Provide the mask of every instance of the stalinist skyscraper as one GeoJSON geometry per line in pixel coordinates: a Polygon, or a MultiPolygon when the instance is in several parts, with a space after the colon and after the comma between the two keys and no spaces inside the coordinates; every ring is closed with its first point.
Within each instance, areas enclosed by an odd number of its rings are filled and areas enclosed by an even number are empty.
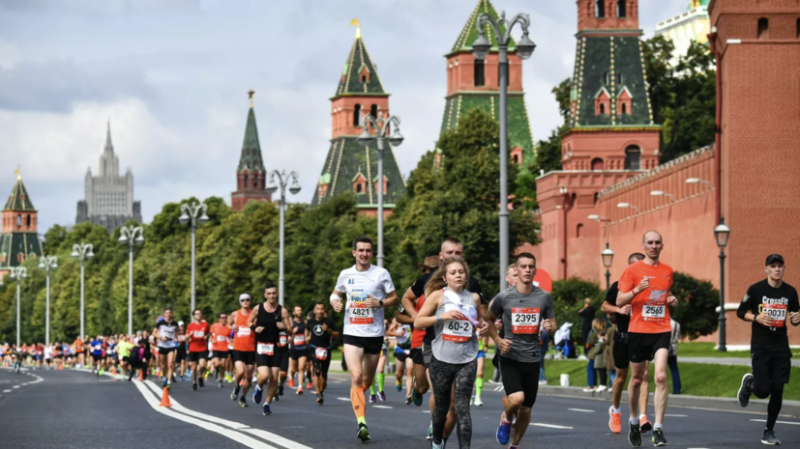
{"type": "Polygon", "coordinates": [[[142,222],[140,202],[134,200],[133,186],[134,182],[133,175],[129,167],[123,177],[119,175],[119,159],[114,153],[109,124],[107,132],[107,138],[104,150],[99,160],[99,176],[93,176],[89,167],[85,176],[85,200],[78,202],[76,224],[89,221],[93,224],[98,224],[106,227],[109,232],[131,220],[138,222],[142,222]]]}

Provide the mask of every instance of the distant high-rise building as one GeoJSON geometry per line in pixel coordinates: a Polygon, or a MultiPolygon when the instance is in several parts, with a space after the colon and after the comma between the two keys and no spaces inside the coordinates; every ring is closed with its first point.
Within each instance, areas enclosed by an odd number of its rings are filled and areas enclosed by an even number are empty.
{"type": "Polygon", "coordinates": [[[657,24],[655,32],[656,36],[663,35],[668,39],[672,41],[675,47],[674,56],[672,62],[677,65],[678,57],[686,54],[692,42],[697,42],[703,44],[707,44],[710,31],[710,20],[708,12],[708,6],[711,0],[691,0],[686,10],[682,13],[657,24]]]}
{"type": "Polygon", "coordinates": [[[17,171],[17,180],[2,211],[2,230],[0,234],[0,277],[4,276],[10,267],[19,266],[28,258],[34,258],[43,254],[37,231],[37,213],[23,183],[18,169],[17,171]]]}
{"type": "Polygon", "coordinates": [[[267,172],[263,162],[253,105],[253,96],[255,92],[249,90],[250,106],[247,118],[244,140],[240,156],[240,160],[236,171],[237,189],[231,196],[231,205],[233,210],[238,211],[242,210],[248,202],[253,201],[271,202],[271,194],[265,189],[266,185],[267,172]]]}
{"type": "Polygon", "coordinates": [[[127,169],[124,176],[119,176],[119,161],[112,144],[109,124],[107,132],[107,138],[104,150],[99,161],[99,176],[93,176],[89,167],[85,177],[85,200],[78,202],[76,224],[87,222],[104,226],[110,232],[131,220],[141,223],[141,206],[139,201],[134,201],[134,180],[131,168],[127,169]]]}

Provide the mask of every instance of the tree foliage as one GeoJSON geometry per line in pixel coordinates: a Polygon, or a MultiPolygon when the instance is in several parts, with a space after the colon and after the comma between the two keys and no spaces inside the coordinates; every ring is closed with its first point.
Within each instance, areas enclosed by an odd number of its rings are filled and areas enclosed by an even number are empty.
{"type": "Polygon", "coordinates": [[[718,327],[718,313],[716,309],[719,305],[719,291],[708,281],[702,281],[680,272],[674,272],[672,292],[679,300],[678,306],[671,311],[671,315],[681,326],[681,335],[692,340],[702,336],[709,335],[716,331],[718,327]]]}

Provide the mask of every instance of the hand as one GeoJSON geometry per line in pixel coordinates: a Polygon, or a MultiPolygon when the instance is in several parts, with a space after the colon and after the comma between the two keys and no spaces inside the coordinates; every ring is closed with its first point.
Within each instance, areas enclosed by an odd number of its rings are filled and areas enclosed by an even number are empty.
{"type": "Polygon", "coordinates": [[[650,287],[649,278],[645,277],[640,282],[638,286],[633,289],[634,294],[637,295],[641,292],[649,288],[650,287]]]}
{"type": "Polygon", "coordinates": [[[260,334],[264,329],[264,327],[262,326],[261,327],[257,327],[256,326],[255,333],[259,333],[260,334]]]}
{"type": "Polygon", "coordinates": [[[380,306],[379,301],[374,298],[373,297],[368,295],[366,300],[362,303],[368,308],[379,308],[380,306]]]}
{"type": "Polygon", "coordinates": [[[298,333],[299,328],[297,327],[293,327],[292,332],[294,334],[298,333]]]}
{"type": "Polygon", "coordinates": [[[547,319],[542,321],[542,326],[544,330],[548,333],[552,333],[553,329],[553,324],[552,320],[547,319]]]}
{"type": "Polygon", "coordinates": [[[789,312],[789,315],[791,324],[796,325],[800,324],[800,312],[789,312]]]}
{"type": "Polygon", "coordinates": [[[503,325],[502,319],[497,319],[495,322],[495,326],[497,330],[498,330],[502,329],[503,325]]]}
{"type": "Polygon", "coordinates": [[[280,322],[278,322],[277,324],[276,322],[276,327],[281,330],[284,330],[286,327],[284,323],[280,322]]]}
{"type": "Polygon", "coordinates": [[[667,298],[667,302],[669,306],[673,306],[673,307],[677,305],[678,301],[677,297],[673,295],[671,295],[667,298]]]}
{"type": "Polygon", "coordinates": [[[618,307],[617,312],[618,313],[621,315],[630,315],[632,306],[629,304],[624,305],[626,306],[618,307]]]}
{"type": "Polygon", "coordinates": [[[327,324],[323,324],[322,328],[323,332],[328,332],[328,328],[327,324]]]}
{"type": "Polygon", "coordinates": [[[488,323],[485,322],[481,322],[477,333],[479,338],[483,338],[488,331],[488,323]]]}
{"type": "Polygon", "coordinates": [[[161,340],[166,342],[167,340],[168,342],[168,338],[166,337],[161,337],[161,340]]]}
{"type": "Polygon", "coordinates": [[[451,320],[466,320],[466,317],[459,311],[453,310],[440,315],[439,314],[439,319],[442,320],[450,319],[451,320]]]}
{"type": "Polygon", "coordinates": [[[511,347],[511,341],[506,339],[500,339],[498,338],[495,342],[497,346],[501,353],[508,353],[511,347]]]}
{"type": "Polygon", "coordinates": [[[760,314],[756,316],[755,321],[762,325],[770,328],[773,322],[773,318],[770,316],[762,314],[760,314]]]}
{"type": "Polygon", "coordinates": [[[343,310],[343,304],[341,299],[339,300],[334,300],[332,303],[333,308],[335,312],[339,313],[340,312],[343,310]]]}

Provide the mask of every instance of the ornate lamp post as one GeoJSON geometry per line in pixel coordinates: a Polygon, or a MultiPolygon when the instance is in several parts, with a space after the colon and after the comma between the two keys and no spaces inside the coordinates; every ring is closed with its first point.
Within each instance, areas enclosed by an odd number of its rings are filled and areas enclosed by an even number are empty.
{"type": "Polygon", "coordinates": [[[270,175],[270,183],[266,190],[272,194],[280,188],[280,222],[279,233],[280,237],[279,250],[279,305],[284,306],[284,259],[285,237],[285,198],[286,188],[291,178],[292,186],[288,189],[293,195],[299,193],[301,189],[298,183],[298,176],[297,172],[293,171],[288,174],[284,171],[273,170],[270,175]],[[274,183],[276,178],[278,179],[278,184],[274,183]]]}
{"type": "Polygon", "coordinates": [[[93,246],[91,243],[83,243],[74,244],[71,256],[80,260],[80,335],[82,339],[85,334],[84,298],[85,292],[84,283],[85,261],[86,259],[90,259],[94,257],[93,246]]]}
{"type": "Polygon", "coordinates": [[[533,53],[536,46],[528,37],[528,29],[530,22],[528,14],[517,14],[510,22],[505,19],[505,12],[502,12],[497,22],[488,13],[482,13],[476,23],[478,36],[472,46],[474,56],[476,60],[484,60],[491,49],[491,44],[485,35],[485,26],[490,25],[494,31],[498,47],[499,59],[499,91],[500,159],[500,196],[499,217],[500,251],[500,274],[501,290],[507,288],[505,277],[510,255],[509,248],[508,178],[508,149],[507,91],[509,75],[508,68],[508,47],[511,37],[510,32],[517,23],[521,25],[523,32],[523,36],[516,44],[516,54],[522,59],[528,59],[533,53]],[[501,32],[505,27],[505,33],[501,32]]]}
{"type": "Polygon", "coordinates": [[[723,352],[727,352],[726,343],[726,327],[725,306],[724,291],[725,293],[724,268],[724,263],[726,256],[723,249],[727,246],[729,237],[731,230],[724,222],[724,217],[720,217],[720,224],[714,229],[714,233],[717,244],[720,249],[719,260],[720,258],[720,295],[719,334],[719,340],[718,351],[723,352]]]}
{"type": "Polygon", "coordinates": [[[609,269],[612,265],[613,260],[614,256],[614,252],[609,248],[609,244],[607,241],[605,249],[601,253],[602,260],[603,264],[606,269],[605,275],[606,279],[606,286],[607,286],[606,290],[608,291],[610,287],[610,273],[609,269]]]}
{"type": "Polygon", "coordinates": [[[198,224],[202,225],[208,222],[209,218],[206,214],[207,210],[207,205],[194,202],[190,204],[182,204],[181,209],[182,214],[179,219],[182,225],[191,224],[191,305],[190,309],[193,314],[196,307],[196,292],[195,288],[196,276],[196,229],[198,224]]]}
{"type": "MultiPolygon", "coordinates": [[[[20,284],[22,279],[27,279],[27,267],[19,266],[9,268],[10,273],[9,276],[11,279],[15,279],[17,284],[16,289],[16,343],[18,349],[21,345],[20,322],[20,284]]],[[[0,285],[2,285],[2,280],[0,277],[0,285]]]]}
{"type": "Polygon", "coordinates": [[[48,346],[50,342],[50,271],[57,268],[57,256],[51,256],[43,255],[40,260],[38,267],[46,271],[46,322],[46,331],[45,342],[48,346]]]}
{"type": "Polygon", "coordinates": [[[132,316],[133,306],[133,256],[134,244],[144,244],[143,232],[143,228],[131,225],[120,229],[119,243],[129,245],[129,290],[128,313],[128,336],[133,334],[132,316]]]}
{"type": "Polygon", "coordinates": [[[384,218],[383,207],[384,185],[383,160],[384,140],[388,140],[388,143],[393,147],[401,145],[404,139],[399,130],[400,120],[398,116],[382,117],[374,117],[366,114],[363,118],[363,130],[361,135],[357,139],[360,145],[364,147],[368,146],[373,142],[377,143],[378,161],[377,159],[378,173],[378,248],[377,260],[378,266],[383,267],[384,263],[383,234],[384,218]],[[391,123],[395,124],[391,137],[385,137],[391,123]],[[369,133],[368,126],[372,126],[376,131],[374,136],[369,133]]]}

